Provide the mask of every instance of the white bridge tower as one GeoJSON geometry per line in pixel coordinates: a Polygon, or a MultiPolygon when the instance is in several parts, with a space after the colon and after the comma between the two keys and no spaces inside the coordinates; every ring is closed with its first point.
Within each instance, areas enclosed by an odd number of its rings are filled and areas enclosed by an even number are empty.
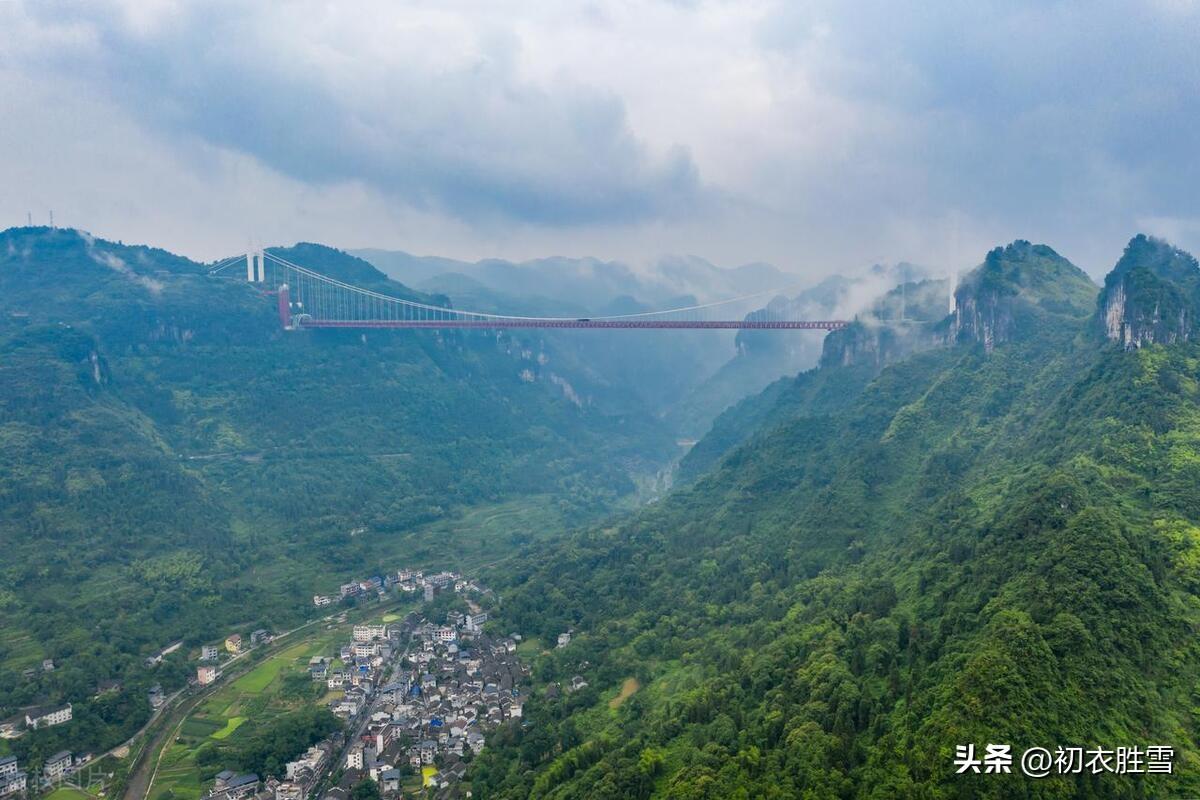
{"type": "Polygon", "coordinates": [[[247,282],[264,282],[265,278],[265,259],[262,250],[252,251],[246,253],[247,265],[247,282]]]}

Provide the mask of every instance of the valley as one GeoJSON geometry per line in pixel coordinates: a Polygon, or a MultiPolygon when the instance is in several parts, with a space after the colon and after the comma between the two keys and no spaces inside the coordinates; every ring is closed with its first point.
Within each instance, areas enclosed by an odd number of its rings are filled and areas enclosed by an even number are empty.
{"type": "Polygon", "coordinates": [[[1022,3],[665,0],[329,2],[325,0],[6,0],[0,17],[0,800],[1178,800],[1200,797],[1200,192],[1200,0],[1022,3]]]}
{"type": "MultiPolygon", "coordinates": [[[[996,249],[959,280],[947,315],[948,282],[923,277],[883,291],[847,325],[828,334],[816,365],[703,415],[670,372],[659,388],[610,363],[570,333],[281,331],[267,302],[236,282],[202,277],[204,266],[55,229],[10,230],[1,334],[6,472],[3,705],[10,716],[36,704],[71,703],[72,721],[36,732],[14,723],[4,746],[28,766],[104,753],[106,787],[132,800],[237,800],[255,793],[346,800],[367,781],[388,796],[583,797],[710,797],[786,786],[785,795],[862,795],[872,786],[901,797],[926,786],[936,796],[1008,796],[993,780],[947,772],[957,745],[1002,735],[1019,747],[1052,740],[1087,745],[1101,718],[1112,742],[1172,747],[1171,787],[1192,787],[1187,709],[1151,698],[1181,696],[1200,658],[1184,635],[1200,618],[1192,588],[1193,316],[1200,265],[1162,241],[1135,237],[1102,288],[1049,247],[1020,241],[996,249]],[[337,643],[369,623],[380,630],[357,700],[308,673],[343,670],[361,657],[337,643]],[[474,676],[493,669],[459,655],[471,640],[500,659],[505,703],[474,676]],[[35,264],[52,265],[100,299],[69,304],[35,264]],[[487,729],[474,746],[444,748],[437,730],[466,707],[458,737],[487,729]],[[456,577],[447,601],[419,570],[433,568],[479,576],[479,591],[456,577]],[[111,257],[155,275],[157,290],[103,265],[111,257]],[[410,688],[438,690],[420,706],[395,693],[399,674],[410,688]],[[222,669],[206,651],[214,640],[239,654],[222,669]],[[296,758],[312,760],[303,782],[282,768],[296,758]],[[1161,321],[1163,297],[1181,310],[1173,327],[1161,321]],[[171,698],[153,719],[145,696],[171,698]],[[229,642],[265,634],[247,653],[229,642]],[[423,663],[439,664],[446,681],[421,673],[423,663]],[[68,326],[62,314],[79,306],[87,312],[68,326]],[[219,297],[227,312],[201,315],[219,297]],[[1047,709],[1028,717],[1033,696],[1047,709]]],[[[395,296],[422,297],[347,254],[312,244],[277,251],[395,296]]],[[[1135,790],[1142,779],[1108,770],[1088,776],[1099,796],[1135,790]]],[[[741,370],[742,347],[723,368],[691,371],[694,389],[741,370]]],[[[686,337],[642,346],[666,362],[690,352],[686,337]]],[[[1077,790],[1083,778],[1061,773],[1038,782],[1049,793],[1077,790]]]]}

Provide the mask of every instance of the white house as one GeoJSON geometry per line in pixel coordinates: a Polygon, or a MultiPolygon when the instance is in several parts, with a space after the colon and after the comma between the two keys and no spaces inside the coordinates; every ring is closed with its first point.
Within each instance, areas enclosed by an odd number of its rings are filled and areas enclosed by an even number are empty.
{"type": "Polygon", "coordinates": [[[19,769],[16,756],[7,756],[0,759],[0,797],[23,791],[27,788],[27,774],[19,769]]]}
{"type": "Polygon", "coordinates": [[[43,768],[43,773],[45,777],[51,780],[56,780],[70,773],[73,762],[73,758],[70,751],[61,751],[49,757],[44,763],[43,768]]]}
{"type": "Polygon", "coordinates": [[[32,729],[49,727],[69,722],[73,717],[72,705],[68,703],[63,706],[41,708],[29,711],[25,717],[26,727],[32,729]]]}

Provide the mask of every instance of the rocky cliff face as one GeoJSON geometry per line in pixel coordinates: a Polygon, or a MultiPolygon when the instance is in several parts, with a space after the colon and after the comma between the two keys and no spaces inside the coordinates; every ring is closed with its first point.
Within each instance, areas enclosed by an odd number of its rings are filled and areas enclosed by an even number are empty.
{"type": "Polygon", "coordinates": [[[955,291],[955,308],[947,333],[947,343],[978,342],[989,352],[997,345],[1019,338],[1034,329],[1033,321],[1039,316],[1049,314],[1083,318],[1094,309],[1096,287],[1082,271],[1049,247],[1019,240],[1009,245],[991,250],[981,265],[967,275],[955,291]]]}
{"type": "Polygon", "coordinates": [[[938,345],[942,338],[937,331],[948,310],[949,283],[944,278],[906,283],[892,290],[846,328],[831,333],[825,338],[820,364],[826,366],[872,365],[880,368],[912,354],[938,345]]]}
{"type": "Polygon", "coordinates": [[[985,286],[966,289],[960,288],[956,293],[956,306],[950,328],[950,342],[975,341],[983,344],[986,351],[991,352],[995,345],[1012,339],[1015,331],[1013,306],[1016,293],[1003,286],[985,286]]]}
{"type": "Polygon", "coordinates": [[[1161,240],[1139,235],[1130,242],[1121,258],[1106,279],[1096,316],[1097,326],[1106,338],[1128,349],[1136,349],[1148,344],[1170,344],[1195,338],[1200,329],[1200,267],[1195,258],[1161,240]]]}

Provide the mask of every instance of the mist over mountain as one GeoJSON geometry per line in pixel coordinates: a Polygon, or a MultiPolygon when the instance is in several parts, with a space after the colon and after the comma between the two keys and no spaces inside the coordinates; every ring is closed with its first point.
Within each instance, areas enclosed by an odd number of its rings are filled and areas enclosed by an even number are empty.
{"type": "MultiPolygon", "coordinates": [[[[0,233],[0,542],[7,554],[0,603],[0,706],[7,714],[35,703],[75,703],[79,724],[19,739],[14,751],[34,763],[67,744],[104,750],[134,734],[150,715],[139,699],[153,681],[184,685],[186,656],[155,672],[142,663],[172,641],[209,642],[233,626],[281,629],[305,620],[314,592],[395,562],[477,564],[498,594],[491,631],[517,631],[530,641],[522,720],[496,725],[463,778],[479,797],[880,796],[982,797],[1147,796],[1133,775],[958,777],[949,766],[957,744],[998,738],[1024,748],[1047,742],[1172,742],[1178,768],[1153,786],[1178,795],[1198,790],[1190,691],[1200,677],[1197,553],[1200,543],[1195,379],[1200,263],[1158,238],[1134,237],[1101,287],[1050,247],[1021,240],[990,250],[979,265],[950,280],[904,263],[825,281],[746,310],[851,320],[826,336],[750,331],[716,340],[705,331],[285,331],[258,285],[166,252],[54,228],[16,228],[0,233]],[[97,702],[96,681],[119,681],[126,689],[97,702]]],[[[512,315],[636,313],[722,289],[704,266],[674,264],[672,282],[646,286],[605,265],[571,266],[548,293],[508,293],[457,269],[430,273],[410,288],[355,255],[304,242],[270,254],[387,296],[512,315]],[[567,298],[603,283],[612,296],[572,307],[567,298]]]]}
{"type": "MultiPolygon", "coordinates": [[[[693,256],[664,256],[642,271],[621,263],[591,259],[549,258],[517,263],[494,259],[469,263],[434,257],[420,257],[397,251],[357,250],[358,254],[406,283],[451,297],[457,307],[499,313],[576,317],[637,313],[762,294],[730,307],[730,316],[751,318],[768,310],[794,319],[852,319],[898,283],[926,274],[913,264],[875,265],[858,275],[830,277],[813,286],[768,264],[754,263],[725,269],[693,256]]],[[[815,366],[821,354],[821,336],[810,332],[745,331],[645,332],[621,331],[599,338],[588,332],[542,332],[535,338],[578,364],[587,365],[600,382],[630,386],[645,402],[647,412],[662,416],[677,436],[686,441],[701,437],[718,414],[742,398],[755,394],[776,379],[815,366]]]]}
{"type": "Polygon", "coordinates": [[[1200,0],[1064,3],[603,0],[552,2],[255,0],[7,0],[0,12],[0,800],[1168,800],[1200,797],[1200,80],[1200,0]]]}
{"type": "MultiPolygon", "coordinates": [[[[482,549],[465,538],[448,541],[429,529],[474,507],[520,499],[550,528],[568,527],[606,512],[674,457],[675,445],[651,417],[636,411],[602,411],[576,396],[590,391],[587,376],[561,370],[552,358],[496,332],[284,332],[270,300],[236,273],[210,276],[206,266],[160,250],[117,243],[68,229],[16,228],[0,232],[0,540],[5,553],[0,601],[0,717],[37,702],[74,702],[79,708],[74,747],[103,750],[132,735],[148,717],[144,691],[165,676],[145,671],[141,661],[177,639],[198,644],[252,617],[255,626],[281,630],[306,618],[313,594],[399,558],[414,562],[494,554],[547,530],[516,524],[493,531],[482,549]],[[105,718],[92,700],[97,680],[125,684],[120,714],[105,718]],[[26,679],[21,670],[51,658],[62,668],[26,679]]],[[[271,252],[393,296],[439,302],[385,277],[366,262],[321,245],[303,244],[271,252]]],[[[21,740],[22,753],[49,756],[64,743],[57,734],[21,740]]]]}
{"type": "Polygon", "coordinates": [[[802,279],[767,264],[757,263],[724,269],[696,256],[665,256],[640,271],[620,262],[585,258],[552,257],[516,263],[499,259],[488,259],[471,263],[429,256],[415,256],[399,251],[364,249],[349,252],[370,262],[396,279],[413,286],[422,286],[425,281],[451,273],[466,276],[489,288],[507,295],[541,297],[597,314],[615,299],[627,295],[655,307],[689,295],[700,302],[709,302],[772,290],[798,286],[802,279]]]}
{"type": "Polygon", "coordinates": [[[550,690],[529,703],[525,724],[481,759],[473,789],[490,796],[625,797],[811,796],[816,797],[1131,797],[1195,793],[1200,759],[1190,697],[1200,671],[1200,652],[1191,633],[1200,620],[1194,555],[1200,545],[1200,503],[1194,471],[1200,401],[1192,377],[1197,345],[1183,334],[1199,269],[1189,255],[1138,236],[1101,289],[1048,247],[1021,241],[994,250],[959,283],[954,314],[945,314],[946,284],[934,282],[912,318],[895,316],[897,290],[875,305],[871,319],[828,335],[821,366],[776,384],[727,411],[683,462],[694,482],[620,524],[531,550],[506,593],[508,621],[545,639],[571,629],[571,645],[546,655],[541,680],[553,687],[579,672],[588,686],[563,698],[550,690]],[[1005,741],[1017,752],[1046,742],[1171,741],[1176,769],[1151,783],[1145,773],[1061,773],[1040,777],[956,773],[952,761],[962,742],[1005,741]],[[1115,317],[1135,331],[1127,336],[1107,325],[1115,317]],[[613,701],[631,679],[637,693],[613,701]],[[916,328],[913,347],[894,346],[916,328]]]}
{"type": "MultiPolygon", "coordinates": [[[[790,376],[813,367],[822,356],[824,339],[806,332],[740,330],[735,338],[736,352],[732,358],[690,392],[689,396],[669,413],[682,435],[697,439],[706,433],[716,416],[741,399],[753,396],[781,377],[790,376]]],[[[785,318],[857,320],[861,315],[870,320],[877,313],[873,306],[890,289],[925,274],[924,270],[907,262],[894,265],[875,265],[858,276],[834,276],[794,294],[773,296],[766,306],[748,314],[751,319],[768,311],[785,318]]],[[[903,314],[902,309],[888,313],[903,314]]]]}

